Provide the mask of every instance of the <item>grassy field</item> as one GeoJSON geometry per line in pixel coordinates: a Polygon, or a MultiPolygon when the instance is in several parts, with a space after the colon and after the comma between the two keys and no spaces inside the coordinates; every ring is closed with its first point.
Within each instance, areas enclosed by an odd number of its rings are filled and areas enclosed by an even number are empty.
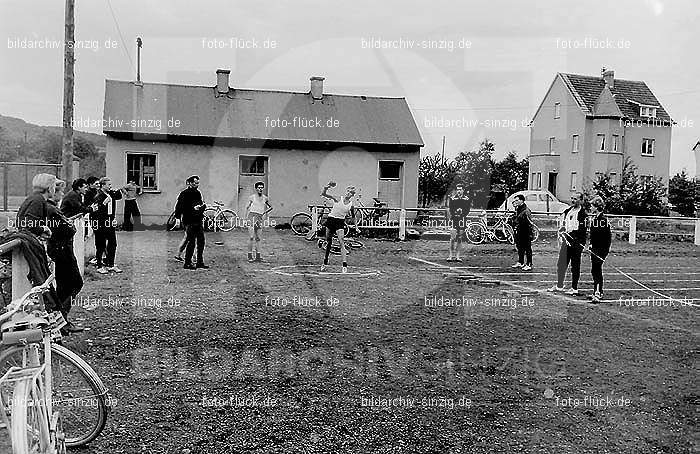
{"type": "MultiPolygon", "coordinates": [[[[607,262],[606,304],[592,305],[584,299],[541,293],[554,280],[555,243],[536,244],[534,271],[516,274],[509,267],[515,256],[511,246],[491,245],[469,246],[461,268],[448,269],[445,259],[446,243],[435,241],[402,242],[367,240],[365,248],[350,255],[350,275],[318,274],[321,250],[286,231],[265,231],[264,263],[248,264],[245,259],[246,238],[242,232],[208,235],[205,257],[210,270],[187,271],[171,258],[182,233],[150,232],[120,233],[117,261],[125,273],[103,277],[88,270],[87,283],[72,316],[92,329],[65,341],[91,363],[109,388],[116,404],[103,434],[82,453],[611,453],[690,453],[697,449],[697,308],[681,303],[700,297],[700,247],[668,243],[614,244],[614,256],[607,262]],[[647,285],[680,300],[672,303],[643,299],[654,295],[617,274],[613,266],[635,276],[647,285]]],[[[590,263],[584,256],[581,289],[590,290],[590,263]]],[[[333,257],[331,272],[339,272],[339,258],[333,257]]]]}

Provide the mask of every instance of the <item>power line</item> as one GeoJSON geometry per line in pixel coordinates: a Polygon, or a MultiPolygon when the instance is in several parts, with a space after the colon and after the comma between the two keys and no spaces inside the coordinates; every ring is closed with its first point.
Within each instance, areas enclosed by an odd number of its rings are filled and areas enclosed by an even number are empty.
{"type": "Polygon", "coordinates": [[[119,26],[111,4],[110,0],[106,0],[112,16],[114,22],[122,43],[124,51],[134,72],[136,71],[133,64],[132,58],[128,52],[127,47],[119,26]]]}

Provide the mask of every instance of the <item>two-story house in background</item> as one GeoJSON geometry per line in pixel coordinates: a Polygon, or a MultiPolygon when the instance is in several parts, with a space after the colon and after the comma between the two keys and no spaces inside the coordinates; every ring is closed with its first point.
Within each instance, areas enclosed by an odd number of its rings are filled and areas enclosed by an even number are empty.
{"type": "Polygon", "coordinates": [[[561,73],[557,74],[532,120],[529,159],[529,189],[547,189],[562,201],[570,202],[572,193],[582,190],[585,184],[595,180],[598,174],[609,173],[614,183],[619,184],[624,159],[627,155],[638,168],[637,174],[644,178],[661,177],[667,185],[669,180],[672,119],[648,87],[643,81],[620,80],[614,78],[614,71],[604,70],[601,77],[561,73]]]}

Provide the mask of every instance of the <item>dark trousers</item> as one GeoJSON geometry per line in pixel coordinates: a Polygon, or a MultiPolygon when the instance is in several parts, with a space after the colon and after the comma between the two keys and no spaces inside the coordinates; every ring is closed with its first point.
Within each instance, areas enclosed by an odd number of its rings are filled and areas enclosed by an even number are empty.
{"type": "Polygon", "coordinates": [[[53,258],[55,265],[56,290],[60,306],[58,309],[62,314],[64,319],[68,320],[68,314],[72,305],[72,299],[75,298],[83,286],[83,282],[75,255],[71,247],[66,247],[55,253],[53,258]]]}
{"type": "Polygon", "coordinates": [[[580,248],[567,245],[565,241],[561,247],[557,264],[558,283],[558,287],[563,287],[566,273],[569,263],[571,263],[572,287],[573,289],[577,289],[580,275],[580,267],[582,250],[580,248]]]}
{"type": "Polygon", "coordinates": [[[115,266],[114,265],[117,246],[116,231],[113,229],[101,229],[94,232],[95,240],[97,268],[104,266],[109,267],[115,266]]]}
{"type": "Polygon", "coordinates": [[[518,263],[523,264],[532,265],[532,244],[529,233],[528,231],[527,234],[521,234],[523,235],[516,234],[515,240],[518,253],[518,263]],[[525,262],[524,260],[528,260],[525,262]]]}
{"type": "MultiPolygon", "coordinates": [[[[594,293],[596,290],[602,294],[603,290],[603,273],[602,269],[603,265],[603,260],[591,254],[591,272],[593,280],[594,293]]],[[[600,252],[592,251],[592,252],[600,257],[604,257],[600,252]]]]}
{"type": "Polygon", "coordinates": [[[122,227],[124,231],[132,231],[135,227],[139,229],[141,225],[140,212],[136,199],[133,200],[125,200],[124,205],[124,219],[122,227]],[[133,216],[133,222],[131,221],[133,216]]]}
{"type": "Polygon", "coordinates": [[[185,226],[187,238],[187,243],[185,251],[185,264],[192,264],[192,259],[194,251],[195,242],[196,240],[197,252],[197,263],[203,263],[203,253],[205,245],[205,237],[203,227],[201,223],[189,224],[185,226]]]}

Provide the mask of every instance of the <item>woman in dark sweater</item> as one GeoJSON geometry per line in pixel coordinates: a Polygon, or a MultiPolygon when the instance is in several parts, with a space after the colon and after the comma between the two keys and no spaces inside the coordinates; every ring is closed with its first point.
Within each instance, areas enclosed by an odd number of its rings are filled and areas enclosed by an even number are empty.
{"type": "Polygon", "coordinates": [[[592,296],[593,302],[599,302],[603,294],[603,277],[602,266],[610,250],[612,236],[609,224],[603,213],[605,205],[604,200],[600,197],[595,197],[591,202],[591,212],[592,216],[589,221],[590,225],[590,242],[591,264],[591,271],[593,279],[594,292],[592,296]]]}
{"type": "Polygon", "coordinates": [[[513,202],[515,206],[515,216],[513,220],[513,224],[515,232],[515,241],[518,252],[518,263],[511,266],[514,268],[519,268],[525,271],[532,270],[532,244],[531,235],[533,222],[531,212],[525,203],[525,197],[521,194],[517,194],[513,202]]]}

